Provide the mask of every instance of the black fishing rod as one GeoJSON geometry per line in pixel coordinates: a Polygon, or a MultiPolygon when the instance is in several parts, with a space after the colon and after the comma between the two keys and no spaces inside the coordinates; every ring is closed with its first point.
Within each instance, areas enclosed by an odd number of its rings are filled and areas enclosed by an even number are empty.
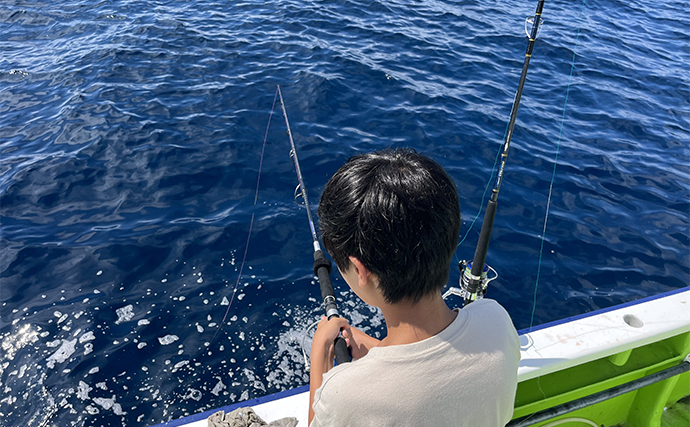
{"type": "MultiPolygon", "coordinates": [[[[333,288],[331,283],[330,276],[332,269],[332,264],[326,257],[319,244],[309,203],[307,190],[305,185],[300,166],[281,91],[279,85],[277,89],[287,129],[287,133],[291,147],[290,156],[293,160],[298,180],[298,184],[295,190],[295,200],[301,197],[306,209],[313,242],[314,256],[314,263],[313,268],[319,282],[322,297],[327,316],[329,320],[334,317],[340,317],[337,306],[333,288]]],[[[345,339],[341,337],[337,337],[334,344],[335,348],[335,357],[338,364],[350,362],[350,356],[345,339]]]]}
{"type": "Polygon", "coordinates": [[[496,213],[498,195],[502,182],[510,144],[529,65],[541,21],[541,16],[545,0],[540,0],[536,9],[535,16],[527,18],[525,26],[527,31],[527,24],[532,23],[531,33],[528,33],[529,40],[519,84],[512,107],[510,119],[501,154],[501,162],[495,184],[486,211],[473,260],[472,262],[460,261],[460,267],[462,276],[460,280],[460,294],[464,299],[466,305],[484,296],[489,282],[497,277],[486,278],[490,267],[485,264],[491,234],[496,213]]]}

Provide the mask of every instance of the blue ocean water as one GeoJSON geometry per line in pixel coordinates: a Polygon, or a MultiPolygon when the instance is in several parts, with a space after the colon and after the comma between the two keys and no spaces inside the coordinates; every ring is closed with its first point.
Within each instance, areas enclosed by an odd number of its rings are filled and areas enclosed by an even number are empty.
{"type": "MultiPolygon", "coordinates": [[[[457,183],[463,211],[463,242],[456,253],[459,260],[472,257],[486,200],[483,196],[505,131],[526,48],[524,18],[533,14],[537,1],[359,0],[334,1],[86,0],[39,1],[5,0],[0,7],[0,162],[0,426],[148,425],[308,383],[300,344],[306,327],[321,315],[319,290],[313,277],[310,233],[304,209],[292,201],[296,179],[283,123],[274,115],[269,131],[257,204],[253,205],[261,148],[277,84],[281,85],[310,196],[315,205],[328,177],[352,155],[386,147],[412,147],[439,160],[457,183]],[[254,221],[242,277],[237,279],[253,214],[254,221]],[[213,337],[227,309],[228,316],[214,341],[213,337]]],[[[684,287],[690,282],[690,9],[686,1],[587,0],[579,2],[547,2],[515,130],[487,261],[501,274],[487,294],[507,307],[518,329],[684,287]],[[553,188],[545,234],[544,223],[551,184],[553,188]]],[[[376,335],[385,331],[380,314],[360,303],[335,274],[334,283],[345,317],[376,335]]],[[[456,285],[460,272],[453,267],[449,283],[456,285]]]]}

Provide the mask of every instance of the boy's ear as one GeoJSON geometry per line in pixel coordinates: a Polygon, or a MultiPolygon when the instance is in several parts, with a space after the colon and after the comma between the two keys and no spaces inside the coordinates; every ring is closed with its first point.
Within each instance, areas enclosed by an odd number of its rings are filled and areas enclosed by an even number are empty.
{"type": "Polygon", "coordinates": [[[352,263],[359,280],[358,281],[359,286],[363,288],[368,285],[373,284],[373,275],[364,265],[360,260],[353,256],[349,256],[350,263],[352,263]]]}

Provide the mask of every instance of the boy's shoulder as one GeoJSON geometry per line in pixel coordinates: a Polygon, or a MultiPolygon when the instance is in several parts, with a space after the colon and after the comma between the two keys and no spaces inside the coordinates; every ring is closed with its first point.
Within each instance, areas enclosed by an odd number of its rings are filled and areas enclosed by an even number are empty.
{"type": "Polygon", "coordinates": [[[477,323],[492,329],[497,328],[501,328],[511,335],[517,336],[517,332],[514,326],[512,319],[506,309],[494,299],[483,298],[472,303],[464,307],[461,311],[466,311],[471,318],[471,322],[477,327],[477,323]]]}
{"type": "Polygon", "coordinates": [[[482,298],[462,308],[463,311],[474,312],[485,314],[489,314],[489,313],[500,316],[502,320],[506,318],[510,319],[510,316],[505,308],[499,303],[495,300],[488,298],[482,298]]]}

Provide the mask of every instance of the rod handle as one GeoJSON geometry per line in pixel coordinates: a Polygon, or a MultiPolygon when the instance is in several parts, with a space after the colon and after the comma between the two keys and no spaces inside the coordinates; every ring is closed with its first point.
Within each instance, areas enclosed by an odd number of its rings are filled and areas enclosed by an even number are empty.
{"type": "Polygon", "coordinates": [[[336,337],[334,344],[335,358],[337,365],[345,363],[351,362],[351,358],[349,350],[346,343],[345,339],[341,337],[336,337]]]}
{"type": "Polygon", "coordinates": [[[332,270],[332,266],[331,261],[327,259],[322,250],[316,250],[314,253],[314,272],[318,279],[320,287],[322,299],[323,299],[326,306],[327,317],[331,317],[329,310],[333,309],[337,312],[337,308],[335,301],[334,292],[330,278],[330,274],[332,270]]]}
{"type": "MultiPolygon", "coordinates": [[[[314,271],[318,278],[327,318],[340,317],[338,310],[330,277],[330,273],[332,270],[332,265],[321,250],[314,251],[314,271]]],[[[335,356],[337,364],[347,363],[351,361],[351,357],[345,339],[341,337],[337,337],[334,342],[335,356]]]]}
{"type": "Polygon", "coordinates": [[[480,276],[484,268],[493,227],[497,206],[497,202],[494,200],[489,200],[486,211],[473,261],[471,273],[475,276],[480,276]]]}

